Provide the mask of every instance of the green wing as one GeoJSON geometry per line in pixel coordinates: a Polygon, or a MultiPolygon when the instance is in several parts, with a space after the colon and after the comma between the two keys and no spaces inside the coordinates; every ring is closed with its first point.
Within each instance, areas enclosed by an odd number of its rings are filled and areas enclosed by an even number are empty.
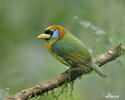
{"type": "Polygon", "coordinates": [[[51,51],[52,49],[53,54],[55,57],[57,59],[64,64],[72,67],[76,67],[77,65],[77,67],[87,63],[88,62],[90,62],[91,58],[91,56],[88,50],[81,42],[82,41],[80,41],[76,38],[70,34],[67,35],[63,38],[57,42],[53,45],[51,51]]]}

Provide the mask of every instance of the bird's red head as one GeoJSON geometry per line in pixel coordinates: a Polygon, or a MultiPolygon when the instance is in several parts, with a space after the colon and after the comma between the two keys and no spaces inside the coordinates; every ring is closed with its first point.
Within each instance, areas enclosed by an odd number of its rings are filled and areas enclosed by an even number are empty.
{"type": "Polygon", "coordinates": [[[38,36],[37,38],[42,39],[50,40],[52,38],[58,36],[60,40],[62,37],[63,39],[63,37],[66,33],[66,28],[65,30],[62,26],[56,25],[52,25],[54,26],[50,26],[45,29],[44,33],[38,36]]]}
{"type": "Polygon", "coordinates": [[[59,30],[60,34],[60,39],[66,34],[66,30],[61,26],[57,25],[53,25],[53,26],[48,27],[44,30],[49,30],[54,29],[55,30],[59,30]]]}

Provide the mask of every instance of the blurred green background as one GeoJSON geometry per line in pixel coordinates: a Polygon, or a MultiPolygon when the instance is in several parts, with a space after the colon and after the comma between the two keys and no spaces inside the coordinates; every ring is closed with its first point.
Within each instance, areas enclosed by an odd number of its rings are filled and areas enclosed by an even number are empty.
{"type": "MultiPolygon", "coordinates": [[[[125,43],[125,0],[64,0],[0,0],[0,90],[5,90],[3,89],[9,88],[11,93],[15,93],[19,91],[33,86],[42,82],[44,82],[56,77],[66,70],[67,68],[66,66],[58,62],[52,57],[47,52],[44,47],[45,41],[43,40],[37,40],[35,36],[39,35],[46,26],[58,24],[63,26],[72,32],[76,36],[81,39],[84,43],[91,51],[93,56],[95,57],[103,53],[112,48],[119,42],[125,43]]],[[[120,97],[114,99],[125,100],[125,76],[124,78],[125,72],[125,61],[124,63],[125,55],[116,60],[107,64],[103,68],[104,72],[109,76],[104,79],[95,73],[94,72],[90,75],[84,75],[81,80],[78,80],[75,82],[73,94],[72,96],[66,96],[66,92],[59,97],[59,100],[111,100],[113,99],[104,97],[109,94],[116,95],[120,97]]],[[[55,100],[50,94],[49,96],[41,97],[45,100],[55,100]]],[[[0,98],[3,98],[1,91],[0,98]]]]}

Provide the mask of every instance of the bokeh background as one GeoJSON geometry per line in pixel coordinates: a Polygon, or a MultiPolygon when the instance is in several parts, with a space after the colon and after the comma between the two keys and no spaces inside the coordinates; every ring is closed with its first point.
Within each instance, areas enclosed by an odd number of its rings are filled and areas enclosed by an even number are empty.
{"type": "MultiPolygon", "coordinates": [[[[48,54],[44,47],[45,41],[43,40],[37,40],[35,36],[39,35],[46,26],[58,24],[63,26],[72,32],[76,36],[83,41],[85,45],[89,48],[93,56],[94,57],[98,56],[103,53],[112,48],[119,42],[125,43],[125,0],[64,0],[0,0],[0,92],[0,100],[5,96],[3,91],[6,90],[13,94],[19,91],[33,86],[42,82],[44,82],[56,77],[66,70],[67,67],[56,61],[52,56],[48,54]]],[[[124,78],[125,72],[125,61],[124,63],[125,55],[116,60],[107,64],[103,68],[104,72],[109,76],[104,79],[95,73],[94,72],[90,75],[84,75],[82,78],[75,81],[74,88],[72,96],[67,95],[68,93],[62,94],[59,98],[59,100],[112,100],[112,98],[106,98],[106,95],[112,95],[119,96],[119,98],[114,98],[120,100],[125,100],[125,76],[124,78]]],[[[55,98],[51,95],[41,97],[44,100],[54,100],[55,98]]]]}

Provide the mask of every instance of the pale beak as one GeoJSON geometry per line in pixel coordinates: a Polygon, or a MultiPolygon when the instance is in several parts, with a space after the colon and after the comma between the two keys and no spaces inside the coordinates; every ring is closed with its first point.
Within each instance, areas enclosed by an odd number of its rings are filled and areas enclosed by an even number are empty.
{"type": "Polygon", "coordinates": [[[42,33],[44,34],[40,34],[40,35],[36,37],[39,39],[48,39],[52,36],[49,34],[42,33]]]}

